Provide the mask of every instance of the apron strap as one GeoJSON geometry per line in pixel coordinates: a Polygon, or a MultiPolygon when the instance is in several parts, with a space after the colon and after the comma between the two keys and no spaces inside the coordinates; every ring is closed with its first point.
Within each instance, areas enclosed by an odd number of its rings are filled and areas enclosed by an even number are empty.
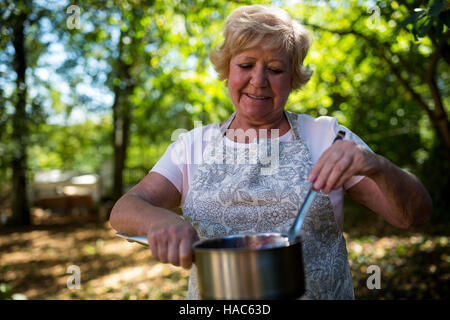
{"type": "Polygon", "coordinates": [[[284,112],[286,116],[294,135],[294,140],[300,140],[300,135],[301,137],[298,121],[298,114],[294,113],[284,110],[284,112]]]}
{"type": "Polygon", "coordinates": [[[234,111],[230,116],[220,127],[221,137],[223,137],[225,135],[226,131],[230,125],[233,120],[234,120],[236,113],[236,111],[234,111]]]}
{"type": "MultiPolygon", "coordinates": [[[[284,110],[284,112],[294,135],[294,139],[296,140],[300,140],[300,129],[298,123],[298,114],[294,113],[284,110]]],[[[234,119],[236,115],[236,111],[234,111],[226,121],[220,126],[220,130],[221,134],[218,138],[218,140],[222,139],[231,123],[234,119]]]]}

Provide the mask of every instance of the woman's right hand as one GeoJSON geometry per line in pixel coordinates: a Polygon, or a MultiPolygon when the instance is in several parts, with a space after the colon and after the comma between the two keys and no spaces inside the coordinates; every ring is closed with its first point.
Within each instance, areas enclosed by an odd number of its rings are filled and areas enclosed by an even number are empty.
{"type": "Polygon", "coordinates": [[[110,221],[113,228],[119,232],[128,232],[140,235],[146,235],[153,257],[158,260],[164,263],[171,263],[177,266],[181,266],[187,269],[190,267],[193,261],[193,253],[192,244],[199,239],[195,230],[188,222],[169,209],[175,208],[180,206],[181,198],[181,194],[169,180],[160,174],[155,172],[151,172],[117,201],[111,212],[110,221]]]}
{"type": "Polygon", "coordinates": [[[196,230],[184,219],[178,217],[177,218],[154,223],[147,232],[147,237],[151,252],[153,257],[163,263],[170,263],[176,266],[181,266],[186,269],[189,269],[192,265],[194,254],[192,247],[193,243],[199,239],[196,230]]]}

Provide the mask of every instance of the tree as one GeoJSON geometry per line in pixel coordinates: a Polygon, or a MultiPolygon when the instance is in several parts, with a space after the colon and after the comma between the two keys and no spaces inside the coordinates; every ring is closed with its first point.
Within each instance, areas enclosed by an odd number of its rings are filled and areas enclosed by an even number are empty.
{"type": "MultiPolygon", "coordinates": [[[[2,143],[6,158],[12,169],[11,180],[12,178],[11,201],[12,217],[9,222],[10,224],[30,224],[30,213],[27,184],[27,150],[29,145],[30,135],[34,121],[31,116],[39,112],[40,106],[28,100],[28,87],[32,80],[27,79],[27,69],[35,67],[39,54],[45,50],[45,46],[35,35],[41,18],[49,14],[47,10],[24,1],[9,3],[2,1],[0,5],[0,14],[3,20],[1,26],[2,37],[0,41],[0,47],[3,51],[2,58],[6,71],[9,67],[15,74],[15,88],[10,96],[3,90],[1,100],[6,104],[2,106],[4,119],[1,128],[1,135],[8,135],[8,130],[12,131],[9,139],[2,143]],[[8,106],[14,107],[12,112],[8,110],[8,106]],[[33,46],[33,53],[28,49],[33,46]]],[[[12,88],[12,81],[7,84],[12,88]]]]}
{"type": "MultiPolygon", "coordinates": [[[[114,100],[112,104],[113,122],[114,176],[113,201],[117,200],[123,193],[123,171],[128,162],[143,166],[142,156],[147,149],[162,142],[167,146],[168,138],[173,130],[180,127],[192,127],[193,122],[198,119],[205,121],[212,115],[221,110],[214,110],[217,101],[223,100],[222,87],[213,90],[211,84],[204,83],[208,70],[204,67],[209,52],[207,44],[197,39],[204,39],[211,43],[209,31],[217,27],[224,20],[223,5],[221,1],[172,1],[140,1],[92,1],[83,3],[83,21],[90,21],[93,27],[85,33],[81,22],[81,30],[71,30],[70,39],[65,40],[67,51],[78,51],[77,58],[82,56],[85,66],[90,58],[100,58],[108,63],[108,77],[104,83],[113,94],[114,100]],[[204,77],[186,75],[193,72],[192,67],[185,67],[188,59],[197,61],[195,69],[204,77]],[[129,159],[127,155],[131,141],[135,157],[129,159]],[[186,109],[183,105],[200,106],[195,111],[186,109]],[[139,144],[139,148],[130,140],[130,136],[139,144]],[[211,13],[216,13],[215,20],[211,20],[211,13]],[[175,55],[180,61],[171,60],[175,55]],[[200,93],[209,90],[209,95],[200,93]],[[197,40],[194,45],[191,40],[197,40]]],[[[77,63],[67,63],[67,67],[60,70],[67,75],[72,75],[69,69],[75,67],[77,63]]],[[[143,165],[150,167],[149,163],[143,165]]]]}
{"type": "Polygon", "coordinates": [[[378,28],[367,28],[366,19],[361,19],[368,11],[353,1],[349,1],[352,8],[348,13],[349,22],[345,28],[331,28],[304,21],[304,24],[320,32],[327,32],[344,37],[349,36],[355,37],[364,42],[371,52],[385,63],[400,85],[404,87],[413,102],[422,108],[427,115],[434,129],[436,136],[450,156],[450,124],[447,112],[442,97],[446,87],[439,87],[436,80],[441,76],[440,71],[448,72],[448,53],[444,50],[449,47],[449,32],[448,27],[444,29],[443,21],[434,26],[433,21],[438,17],[448,17],[448,10],[444,1],[436,1],[426,10],[419,11],[409,16],[405,15],[416,9],[417,3],[413,1],[395,1],[388,5],[383,2],[377,2],[383,8],[377,7],[382,14],[383,20],[379,25],[385,28],[390,23],[396,25],[388,31],[380,33],[378,28]],[[425,28],[413,27],[414,38],[428,36],[431,41],[431,45],[427,45],[432,54],[425,54],[420,51],[420,45],[410,42],[407,50],[398,50],[399,41],[405,41],[405,36],[401,29],[414,20],[410,17],[417,18],[426,16],[422,11],[429,13],[430,19],[425,21],[425,28]],[[447,65],[442,69],[437,68],[441,61],[447,65]],[[423,79],[428,88],[427,92],[423,90],[423,84],[423,79]]]}
{"type": "Polygon", "coordinates": [[[28,133],[26,121],[27,116],[25,108],[26,104],[27,88],[25,74],[27,66],[26,63],[26,55],[24,29],[27,18],[27,14],[24,2],[19,2],[19,10],[15,17],[13,26],[12,41],[15,50],[14,57],[13,66],[17,76],[16,81],[17,100],[16,105],[15,112],[12,118],[12,138],[15,144],[16,149],[13,155],[12,164],[12,186],[12,210],[15,221],[19,224],[30,224],[30,215],[27,195],[26,180],[27,167],[26,158],[28,133]]]}
{"type": "Polygon", "coordinates": [[[294,94],[291,100],[292,108],[316,115],[333,115],[359,135],[377,152],[385,156],[400,166],[413,172],[421,178],[432,196],[435,208],[435,218],[448,216],[449,202],[445,194],[450,186],[450,179],[441,173],[447,172],[450,154],[449,99],[449,84],[450,71],[447,55],[449,29],[447,25],[449,10],[441,1],[430,1],[427,8],[419,1],[378,1],[366,6],[357,1],[329,2],[325,5],[310,1],[306,1],[301,4],[290,6],[289,10],[305,24],[313,36],[313,45],[305,62],[314,68],[313,77],[302,92],[294,94]],[[415,10],[423,15],[423,20],[410,18],[412,16],[418,18],[415,10]],[[404,29],[414,22],[414,27],[404,29]]]}

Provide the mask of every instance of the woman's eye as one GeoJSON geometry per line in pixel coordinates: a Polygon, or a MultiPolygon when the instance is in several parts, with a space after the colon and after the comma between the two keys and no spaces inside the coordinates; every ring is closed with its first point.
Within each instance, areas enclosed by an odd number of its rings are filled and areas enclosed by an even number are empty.
{"type": "Polygon", "coordinates": [[[279,74],[283,72],[283,70],[279,69],[274,69],[272,68],[268,70],[270,70],[270,71],[276,74],[279,74]]]}
{"type": "Polygon", "coordinates": [[[248,69],[252,67],[252,65],[250,64],[240,64],[239,67],[244,69],[248,69]]]}
{"type": "MultiPolygon", "coordinates": [[[[275,74],[279,74],[283,72],[283,70],[276,68],[268,68],[266,69],[275,74]]],[[[239,64],[238,66],[243,69],[251,69],[253,66],[253,64],[249,64],[245,63],[246,64],[239,64]]]]}

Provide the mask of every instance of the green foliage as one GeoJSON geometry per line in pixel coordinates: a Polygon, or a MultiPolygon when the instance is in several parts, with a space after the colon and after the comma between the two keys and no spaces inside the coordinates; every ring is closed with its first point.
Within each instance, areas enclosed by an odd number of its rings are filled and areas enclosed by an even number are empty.
{"type": "Polygon", "coordinates": [[[422,9],[425,15],[436,22],[426,30],[416,26],[410,30],[404,26],[421,23],[411,18],[411,12],[418,7],[417,2],[409,1],[376,2],[380,14],[378,23],[372,23],[368,14],[369,10],[356,1],[348,1],[346,6],[322,6],[313,1],[305,1],[287,8],[291,13],[306,24],[313,39],[313,45],[304,63],[314,70],[313,77],[303,90],[291,95],[289,107],[293,110],[303,112],[316,116],[329,115],[337,117],[340,123],[348,127],[365,140],[374,151],[386,157],[401,167],[407,169],[420,177],[433,196],[436,218],[448,215],[449,202],[445,200],[449,178],[443,173],[449,157],[448,147],[444,147],[442,135],[434,129],[430,116],[436,109],[436,99],[430,91],[430,74],[435,79],[445,112],[449,111],[449,64],[446,54],[448,47],[448,27],[439,25],[449,11],[441,1],[430,2],[428,9],[422,9]],[[437,54],[435,70],[431,63],[437,54]],[[435,37],[441,34],[442,42],[435,37]]]}
{"type": "Polygon", "coordinates": [[[417,172],[430,194],[433,200],[433,211],[432,222],[437,223],[450,221],[450,216],[449,212],[450,204],[450,200],[448,196],[448,190],[450,190],[450,178],[448,174],[450,171],[450,161],[448,161],[448,155],[443,147],[437,144],[431,151],[427,160],[423,164],[417,172]]]}
{"type": "Polygon", "coordinates": [[[416,40],[420,39],[427,35],[430,31],[433,26],[440,40],[444,31],[444,25],[448,28],[450,25],[450,10],[446,10],[448,7],[448,1],[442,0],[429,0],[429,6],[425,9],[419,8],[415,8],[414,13],[407,17],[399,26],[407,28],[406,27],[411,24],[412,26],[410,30],[414,36],[416,40]]]}
{"type": "MultiPolygon", "coordinates": [[[[80,28],[69,30],[66,25],[66,5],[50,3],[27,7],[33,19],[26,31],[30,88],[28,97],[30,134],[29,165],[32,172],[44,169],[70,169],[85,172],[97,171],[103,161],[110,160],[113,154],[112,142],[113,120],[111,106],[117,89],[127,93],[121,102],[131,113],[130,138],[126,163],[127,168],[151,168],[171,142],[172,133],[179,128],[192,129],[196,120],[205,124],[224,120],[233,110],[224,82],[218,81],[208,57],[210,50],[221,43],[225,18],[233,9],[251,1],[195,0],[143,1],[92,0],[77,4],[81,7],[80,28]],[[63,59],[58,63],[45,59],[49,46],[64,45],[63,59]],[[86,114],[86,120],[80,122],[72,121],[76,112],[86,114]],[[50,75],[47,80],[38,69],[46,69],[50,75]],[[43,29],[43,21],[47,21],[47,27],[43,29]]],[[[446,169],[447,155],[435,152],[437,145],[442,146],[442,137],[436,130],[430,117],[436,109],[428,78],[432,59],[438,44],[447,49],[449,9],[446,1],[434,0],[422,7],[420,1],[377,1],[371,4],[379,8],[380,18],[375,24],[368,4],[352,0],[337,3],[333,1],[278,1],[295,17],[306,25],[313,40],[311,49],[304,63],[314,71],[312,78],[304,88],[291,94],[287,109],[316,116],[325,115],[334,116],[366,141],[373,150],[422,177],[437,203],[444,198],[445,179],[436,180],[446,169]],[[421,97],[422,105],[412,93],[421,97]]],[[[9,24],[1,25],[0,54],[0,177],[6,182],[10,175],[8,171],[9,159],[14,146],[10,142],[11,128],[10,119],[15,101],[10,42],[12,19],[8,15],[9,5],[2,0],[0,7],[9,24]]],[[[448,50],[442,50],[436,64],[434,77],[444,110],[449,111],[449,77],[448,50]]]]}
{"type": "Polygon", "coordinates": [[[11,289],[11,285],[10,285],[6,283],[0,283],[0,300],[3,300],[12,299],[11,289]]]}
{"type": "Polygon", "coordinates": [[[40,134],[35,136],[36,139],[30,148],[31,167],[32,171],[55,168],[64,170],[82,172],[86,173],[91,172],[98,172],[103,161],[111,157],[112,151],[112,147],[110,143],[111,130],[110,119],[106,118],[101,122],[97,123],[88,120],[84,123],[67,126],[52,124],[41,125],[40,134]]]}
{"type": "MultiPolygon", "coordinates": [[[[27,300],[27,298],[25,295],[18,293],[13,294],[12,291],[12,287],[10,284],[6,283],[0,283],[0,300],[27,300]]],[[[5,269],[7,268],[2,268],[5,269]]]]}

